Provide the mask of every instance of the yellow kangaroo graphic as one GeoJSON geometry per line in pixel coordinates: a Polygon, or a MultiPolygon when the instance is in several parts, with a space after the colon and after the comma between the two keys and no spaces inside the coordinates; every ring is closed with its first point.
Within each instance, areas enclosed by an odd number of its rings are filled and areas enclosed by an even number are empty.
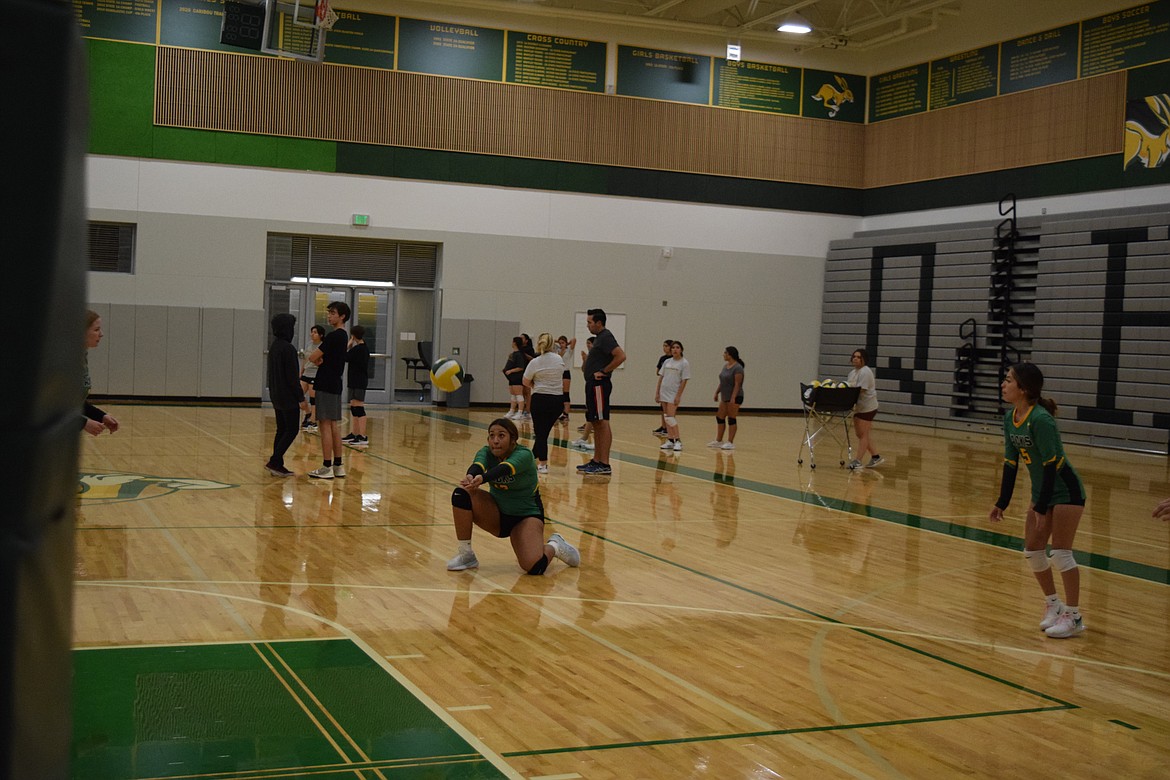
{"type": "Polygon", "coordinates": [[[837,114],[843,104],[847,102],[853,102],[854,96],[846,80],[837,74],[833,76],[839,86],[839,89],[825,82],[811,98],[821,102],[828,108],[828,115],[831,119],[837,114]]]}
{"type": "Polygon", "coordinates": [[[1124,168],[1129,168],[1135,161],[1147,168],[1159,168],[1170,156],[1170,95],[1164,94],[1158,96],[1147,96],[1145,102],[1162,126],[1157,134],[1149,130],[1138,121],[1130,119],[1125,122],[1124,150],[1125,154],[1124,168]]]}

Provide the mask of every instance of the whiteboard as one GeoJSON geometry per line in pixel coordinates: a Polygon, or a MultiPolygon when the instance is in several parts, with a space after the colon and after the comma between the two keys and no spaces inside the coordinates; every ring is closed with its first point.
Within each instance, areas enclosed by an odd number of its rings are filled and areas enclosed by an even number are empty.
{"type": "MultiPolygon", "coordinates": [[[[579,369],[584,365],[580,355],[582,351],[587,351],[587,339],[592,336],[587,327],[587,312],[583,311],[576,312],[573,333],[577,343],[572,359],[572,366],[579,369]]],[[[626,314],[606,312],[606,328],[611,331],[620,347],[625,348],[626,314]]],[[[626,367],[624,363],[618,367],[620,371],[626,367]]]]}

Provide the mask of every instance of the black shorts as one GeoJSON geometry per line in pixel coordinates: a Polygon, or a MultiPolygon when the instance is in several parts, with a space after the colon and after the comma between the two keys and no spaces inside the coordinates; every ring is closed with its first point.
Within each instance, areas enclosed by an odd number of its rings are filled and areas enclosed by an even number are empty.
{"type": "Polygon", "coordinates": [[[348,399],[351,401],[359,401],[364,403],[366,396],[366,392],[367,388],[348,388],[348,399]]]}
{"type": "Polygon", "coordinates": [[[586,408],[586,421],[610,420],[610,398],[612,391],[612,381],[608,377],[601,380],[586,378],[585,396],[586,408]]]}
{"type": "Polygon", "coordinates": [[[868,421],[872,421],[876,416],[878,410],[873,410],[869,412],[859,413],[855,413],[854,416],[857,419],[868,421]]]}
{"type": "Polygon", "coordinates": [[[311,387],[313,386],[315,381],[315,377],[309,377],[305,375],[301,375],[300,380],[301,382],[305,383],[311,387]]]}
{"type": "Polygon", "coordinates": [[[537,514],[528,514],[520,516],[516,515],[512,515],[500,512],[499,517],[500,528],[497,534],[497,538],[508,538],[516,526],[522,521],[528,517],[537,517],[543,522],[545,518],[543,508],[541,497],[538,493],[535,497],[538,510],[537,514]]]}

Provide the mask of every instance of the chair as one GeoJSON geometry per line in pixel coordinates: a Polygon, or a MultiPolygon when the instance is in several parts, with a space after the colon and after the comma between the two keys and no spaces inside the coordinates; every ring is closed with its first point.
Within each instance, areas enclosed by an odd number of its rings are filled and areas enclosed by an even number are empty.
{"type": "Polygon", "coordinates": [[[420,402],[425,401],[425,396],[431,385],[430,378],[430,368],[432,364],[432,341],[419,341],[417,343],[418,357],[403,357],[408,379],[420,384],[420,402]],[[421,379],[418,373],[422,372],[421,379]]]}

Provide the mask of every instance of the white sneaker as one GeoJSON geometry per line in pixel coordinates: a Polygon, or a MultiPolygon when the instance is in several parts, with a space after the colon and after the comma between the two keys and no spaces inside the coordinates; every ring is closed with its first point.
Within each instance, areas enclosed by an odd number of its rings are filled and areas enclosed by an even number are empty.
{"type": "Polygon", "coordinates": [[[308,472],[308,476],[312,478],[330,480],[334,478],[334,471],[332,467],[328,466],[323,466],[308,472]]]}
{"type": "Polygon", "coordinates": [[[714,448],[718,449],[724,447],[724,442],[718,440],[715,440],[708,442],[707,447],[714,448]]]}
{"type": "Polygon", "coordinates": [[[1063,604],[1059,599],[1055,602],[1047,605],[1044,615],[1039,625],[1041,630],[1045,630],[1054,625],[1057,621],[1064,608],[1063,604]]]}
{"type": "Polygon", "coordinates": [[[1074,619],[1070,611],[1062,611],[1054,624],[1045,630],[1046,635],[1053,638],[1068,638],[1082,633],[1085,629],[1083,618],[1079,617],[1074,619]]]}
{"type": "Polygon", "coordinates": [[[867,468],[874,468],[878,466],[886,460],[880,456],[873,456],[869,462],[864,466],[867,468]]]}
{"type": "Polygon", "coordinates": [[[672,447],[673,451],[677,452],[681,452],[683,450],[683,446],[680,438],[674,442],[672,447]]]}
{"type": "Polygon", "coordinates": [[[557,549],[556,557],[564,562],[571,567],[578,567],[580,564],[580,554],[578,550],[570,544],[558,533],[553,533],[549,539],[550,542],[555,541],[557,549]]]}
{"type": "Polygon", "coordinates": [[[468,550],[457,554],[456,556],[448,561],[447,566],[447,571],[460,571],[472,568],[477,568],[479,565],[477,558],[473,550],[468,550]]]}
{"type": "Polygon", "coordinates": [[[582,438],[573,441],[570,446],[579,449],[590,451],[594,450],[594,444],[582,438]]]}
{"type": "Polygon", "coordinates": [[[524,421],[531,421],[533,416],[528,412],[522,412],[519,418],[524,421]]]}
{"type": "Polygon", "coordinates": [[[859,460],[855,459],[849,462],[846,467],[851,470],[856,470],[862,468],[862,465],[859,460]]]}
{"type": "Polygon", "coordinates": [[[510,411],[504,415],[505,419],[513,420],[517,419],[517,412],[513,411],[510,411]]]}
{"type": "Polygon", "coordinates": [[[539,464],[537,467],[538,474],[545,474],[549,473],[549,468],[547,464],[539,464]]]}
{"type": "Polygon", "coordinates": [[[332,468],[334,478],[335,477],[342,478],[346,477],[346,471],[344,465],[334,465],[332,468]]]}
{"type": "Polygon", "coordinates": [[[668,440],[663,442],[660,446],[660,450],[674,450],[674,443],[668,440]]]}
{"type": "Polygon", "coordinates": [[[735,450],[735,445],[731,442],[727,442],[721,445],[721,449],[724,450],[731,451],[735,450]]]}

